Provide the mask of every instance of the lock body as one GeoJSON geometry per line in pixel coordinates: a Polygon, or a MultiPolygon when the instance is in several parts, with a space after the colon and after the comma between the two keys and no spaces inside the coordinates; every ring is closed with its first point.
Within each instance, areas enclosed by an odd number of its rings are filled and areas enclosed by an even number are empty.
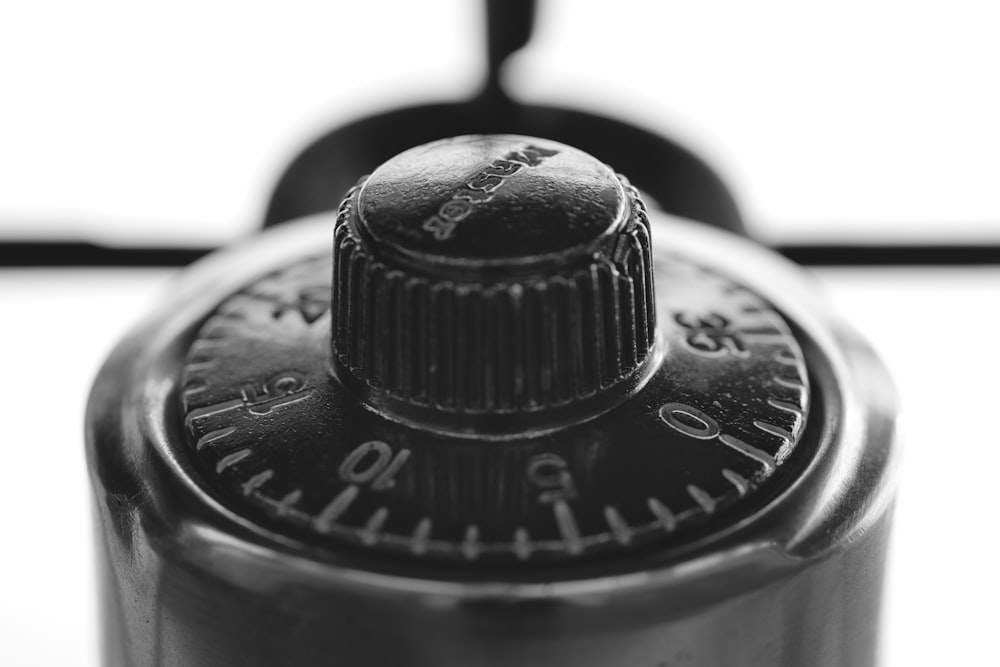
{"type": "MultiPolygon", "coordinates": [[[[171,295],[119,345],[97,379],[88,407],[87,444],[98,524],[105,665],[872,665],[876,661],[880,592],[894,489],[896,408],[889,378],[869,348],[823,304],[799,270],[747,240],[645,209],[611,178],[607,219],[624,241],[598,234],[613,276],[631,276],[632,326],[603,341],[592,364],[580,349],[570,379],[504,373],[503,361],[524,353],[536,369],[562,363],[558,335],[573,330],[554,309],[495,310],[521,317],[520,330],[549,332],[553,345],[529,353],[488,337],[492,360],[386,369],[382,357],[411,349],[418,360],[462,344],[420,347],[462,328],[483,329],[471,315],[430,336],[411,323],[404,309],[419,301],[422,277],[450,273],[427,293],[454,291],[456,302],[472,293],[446,257],[428,269],[408,256],[378,284],[378,273],[402,252],[382,253],[371,237],[386,232],[364,191],[349,196],[340,212],[299,221],[207,259],[182,276],[171,295]],[[397,313],[369,330],[373,341],[383,329],[383,354],[364,351],[380,344],[337,328],[339,318],[373,322],[356,299],[387,304],[370,312],[397,313]],[[354,294],[329,258],[330,241],[373,254],[351,262],[365,278],[354,294]],[[390,301],[398,275],[409,299],[390,301]],[[654,275],[645,292],[634,288],[649,267],[654,275]]],[[[543,258],[506,276],[468,313],[488,312],[495,303],[531,303],[524,293],[555,295],[601,272],[543,258]]],[[[531,155],[500,151],[492,173],[534,173],[562,147],[531,155]]],[[[390,169],[369,179],[369,198],[393,177],[390,169]]],[[[424,230],[444,235],[440,221],[424,230]]],[[[580,262],[600,255],[588,247],[580,262]]]]}

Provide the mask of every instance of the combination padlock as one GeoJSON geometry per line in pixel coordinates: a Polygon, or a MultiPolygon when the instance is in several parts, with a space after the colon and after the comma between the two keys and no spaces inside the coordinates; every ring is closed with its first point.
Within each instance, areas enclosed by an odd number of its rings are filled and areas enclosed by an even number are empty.
{"type": "Polygon", "coordinates": [[[896,405],[886,371],[867,346],[829,311],[800,270],[748,240],[648,208],[626,178],[588,154],[561,143],[516,135],[473,135],[422,144],[389,160],[349,190],[338,210],[282,226],[200,262],[117,348],[98,377],[88,406],[87,445],[99,522],[105,664],[136,666],[615,666],[863,666],[875,663],[881,582],[894,488],[896,405]]]}

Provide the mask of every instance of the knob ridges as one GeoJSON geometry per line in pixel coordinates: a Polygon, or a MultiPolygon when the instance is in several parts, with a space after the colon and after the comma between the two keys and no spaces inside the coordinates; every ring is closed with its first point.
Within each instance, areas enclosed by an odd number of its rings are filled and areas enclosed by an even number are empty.
{"type": "Polygon", "coordinates": [[[525,271],[520,264],[509,272],[495,266],[478,276],[464,264],[458,272],[429,258],[424,265],[366,237],[361,200],[365,179],[349,192],[339,208],[334,233],[332,360],[335,374],[375,396],[445,413],[532,413],[594,396],[633,377],[647,359],[656,334],[650,256],[649,220],[638,194],[625,180],[602,165],[622,200],[615,208],[620,219],[607,221],[585,251],[574,250],[525,271]]]}

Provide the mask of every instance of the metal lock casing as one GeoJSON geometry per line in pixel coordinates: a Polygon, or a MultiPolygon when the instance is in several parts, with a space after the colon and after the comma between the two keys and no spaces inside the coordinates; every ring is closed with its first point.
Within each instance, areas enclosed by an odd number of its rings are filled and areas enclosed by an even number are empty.
{"type": "MultiPolygon", "coordinates": [[[[191,350],[208,335],[221,305],[272,276],[306,265],[327,248],[344,211],[299,221],[203,260],[179,280],[170,296],[117,347],[95,383],[88,410],[87,444],[99,523],[105,663],[113,665],[864,665],[875,661],[881,581],[892,501],[896,440],[896,405],[887,374],[867,346],[826,308],[800,270],[748,241],[654,211],[648,212],[653,265],[678,259],[722,277],[721,294],[750,293],[781,315],[800,353],[810,397],[795,435],[796,452],[772,456],[731,433],[735,427],[669,395],[648,417],[693,447],[718,447],[774,474],[771,480],[729,475],[732,511],[680,469],[692,512],[666,514],[664,503],[648,503],[647,532],[634,526],[637,511],[599,503],[592,518],[565,516],[568,500],[544,526],[558,538],[525,543],[514,533],[509,543],[482,541],[471,556],[465,532],[437,539],[411,517],[411,537],[393,552],[390,532],[373,533],[414,503],[411,497],[372,512],[346,506],[364,492],[381,501],[366,473],[381,450],[358,450],[359,441],[389,443],[386,460],[400,461],[394,438],[414,438],[418,457],[425,428],[436,438],[476,439],[475,419],[452,434],[424,422],[420,410],[381,415],[377,399],[365,398],[379,437],[349,442],[329,476],[339,492],[296,525],[288,507],[265,509],[261,490],[281,476],[281,468],[256,469],[230,483],[225,476],[251,455],[238,448],[213,450],[236,426],[198,421],[232,413],[272,429],[259,442],[277,442],[275,433],[314,433],[307,418],[280,425],[283,397],[297,397],[298,380],[267,374],[226,402],[188,398],[199,361],[191,350]],[[659,523],[667,533],[690,514],[692,528],[678,538],[645,537],[659,523]],[[608,530],[590,535],[585,526],[603,516],[608,530]],[[334,530],[324,518],[343,519],[347,528],[334,530]]],[[[651,388],[650,381],[678,355],[711,361],[716,351],[711,320],[687,351],[652,343],[648,370],[601,415],[553,425],[550,431],[599,428],[651,388]]],[[[668,310],[670,283],[657,283],[659,326],[683,332],[687,321],[668,310]]],[[[515,436],[487,432],[485,440],[455,447],[505,447],[515,436]]],[[[306,324],[330,327],[328,313],[319,305],[306,324]]],[[[400,483],[398,494],[419,494],[426,485],[400,483]]],[[[308,492],[273,496],[297,504],[308,492]]]]}

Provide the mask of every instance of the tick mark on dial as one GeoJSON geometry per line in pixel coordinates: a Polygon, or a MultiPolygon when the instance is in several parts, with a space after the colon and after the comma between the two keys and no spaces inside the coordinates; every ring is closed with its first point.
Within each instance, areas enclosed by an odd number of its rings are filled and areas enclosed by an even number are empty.
{"type": "Polygon", "coordinates": [[[249,496],[262,486],[274,476],[274,472],[272,469],[268,469],[254,475],[242,484],[242,492],[244,496],[249,496]]]}
{"type": "Polygon", "coordinates": [[[720,434],[718,438],[721,443],[747,457],[761,464],[764,468],[766,472],[772,472],[776,467],[776,463],[773,457],[766,452],[728,434],[720,434]]]}
{"type": "Polygon", "coordinates": [[[359,487],[353,484],[344,488],[321,512],[316,518],[314,522],[317,529],[323,532],[329,532],[340,516],[346,512],[356,498],[359,492],[359,487]]]}
{"type": "Polygon", "coordinates": [[[182,393],[182,400],[186,403],[198,395],[205,392],[208,388],[208,386],[204,384],[191,384],[184,389],[182,393]]]}
{"type": "Polygon", "coordinates": [[[196,443],[196,450],[199,451],[204,447],[232,434],[237,430],[234,426],[225,428],[209,432],[198,439],[196,443]]]}
{"type": "Polygon", "coordinates": [[[233,465],[249,457],[252,453],[250,449],[242,449],[223,457],[216,465],[216,472],[221,473],[233,465]]]}
{"type": "Polygon", "coordinates": [[[291,508],[298,503],[302,496],[302,491],[299,489],[295,489],[282,497],[276,506],[276,513],[280,516],[286,515],[291,508]]]}
{"type": "Polygon", "coordinates": [[[791,451],[794,440],[792,435],[786,430],[780,427],[770,423],[757,420],[753,420],[753,425],[760,430],[777,437],[782,440],[782,444],[778,451],[774,457],[775,462],[779,464],[784,460],[791,451]]]}
{"type": "Polygon", "coordinates": [[[380,533],[389,515],[389,510],[385,507],[381,507],[370,516],[366,523],[364,528],[361,533],[361,541],[367,546],[373,546],[377,541],[380,533]]]}
{"type": "Polygon", "coordinates": [[[189,410],[185,418],[185,426],[190,429],[198,420],[210,417],[242,407],[244,403],[242,398],[237,398],[189,410]]]}
{"type": "Polygon", "coordinates": [[[577,554],[581,552],[583,548],[579,529],[572,511],[568,504],[563,500],[557,500],[553,505],[553,510],[558,529],[567,551],[571,554],[577,554]]]}
{"type": "Polygon", "coordinates": [[[787,343],[787,336],[778,331],[738,330],[733,332],[742,341],[749,344],[766,345],[778,345],[787,343]]]}
{"type": "Polygon", "coordinates": [[[673,512],[664,504],[658,499],[654,497],[647,498],[647,504],[650,510],[657,519],[665,531],[669,533],[675,530],[677,525],[677,519],[673,512]]]}
{"type": "Polygon", "coordinates": [[[722,469],[722,475],[734,486],[741,497],[745,495],[749,489],[749,484],[747,480],[737,473],[729,469],[722,469]]]}
{"type": "Polygon", "coordinates": [[[429,539],[432,528],[432,520],[428,517],[423,517],[414,529],[411,539],[411,550],[414,555],[423,555],[427,551],[429,544],[429,539]]]}
{"type": "Polygon", "coordinates": [[[196,358],[208,354],[215,354],[220,348],[224,347],[224,342],[218,339],[205,338],[201,338],[193,342],[190,348],[190,355],[197,361],[203,361],[196,358]]]}
{"type": "Polygon", "coordinates": [[[778,376],[772,378],[775,383],[786,388],[798,391],[802,394],[808,389],[804,384],[778,376]]]}
{"type": "Polygon", "coordinates": [[[514,552],[520,560],[527,560],[531,555],[533,549],[528,531],[523,526],[516,529],[514,536],[514,552]]]}
{"type": "Polygon", "coordinates": [[[479,530],[477,525],[474,524],[467,526],[461,548],[463,555],[469,560],[474,560],[478,557],[480,549],[479,538],[479,530]]]}
{"type": "Polygon", "coordinates": [[[617,542],[623,546],[627,545],[631,542],[632,534],[631,529],[615,507],[609,506],[604,507],[604,516],[617,542]]]}
{"type": "Polygon", "coordinates": [[[768,404],[778,409],[791,413],[798,418],[802,418],[804,414],[800,407],[789,402],[773,399],[769,399],[768,404]]]}
{"type": "Polygon", "coordinates": [[[200,373],[214,369],[218,364],[218,360],[211,360],[209,361],[194,362],[186,364],[185,370],[190,373],[200,373]]]}
{"type": "Polygon", "coordinates": [[[222,342],[240,334],[236,327],[247,319],[244,313],[238,315],[234,314],[213,318],[206,323],[205,329],[205,333],[202,338],[205,340],[222,342]]]}
{"type": "Polygon", "coordinates": [[[774,361],[780,364],[798,367],[800,363],[799,359],[787,349],[775,353],[773,357],[774,361]]]}
{"type": "MultiPolygon", "coordinates": [[[[237,294],[220,306],[218,316],[211,318],[206,326],[214,331],[216,327],[223,326],[232,321],[245,321],[248,317],[248,309],[253,307],[255,302],[249,295],[243,294],[237,294]]],[[[228,331],[223,333],[228,336],[228,331]]]]}
{"type": "Polygon", "coordinates": [[[690,497],[697,502],[706,513],[710,514],[714,512],[716,505],[716,501],[708,492],[696,485],[687,485],[687,491],[690,497]]]}

